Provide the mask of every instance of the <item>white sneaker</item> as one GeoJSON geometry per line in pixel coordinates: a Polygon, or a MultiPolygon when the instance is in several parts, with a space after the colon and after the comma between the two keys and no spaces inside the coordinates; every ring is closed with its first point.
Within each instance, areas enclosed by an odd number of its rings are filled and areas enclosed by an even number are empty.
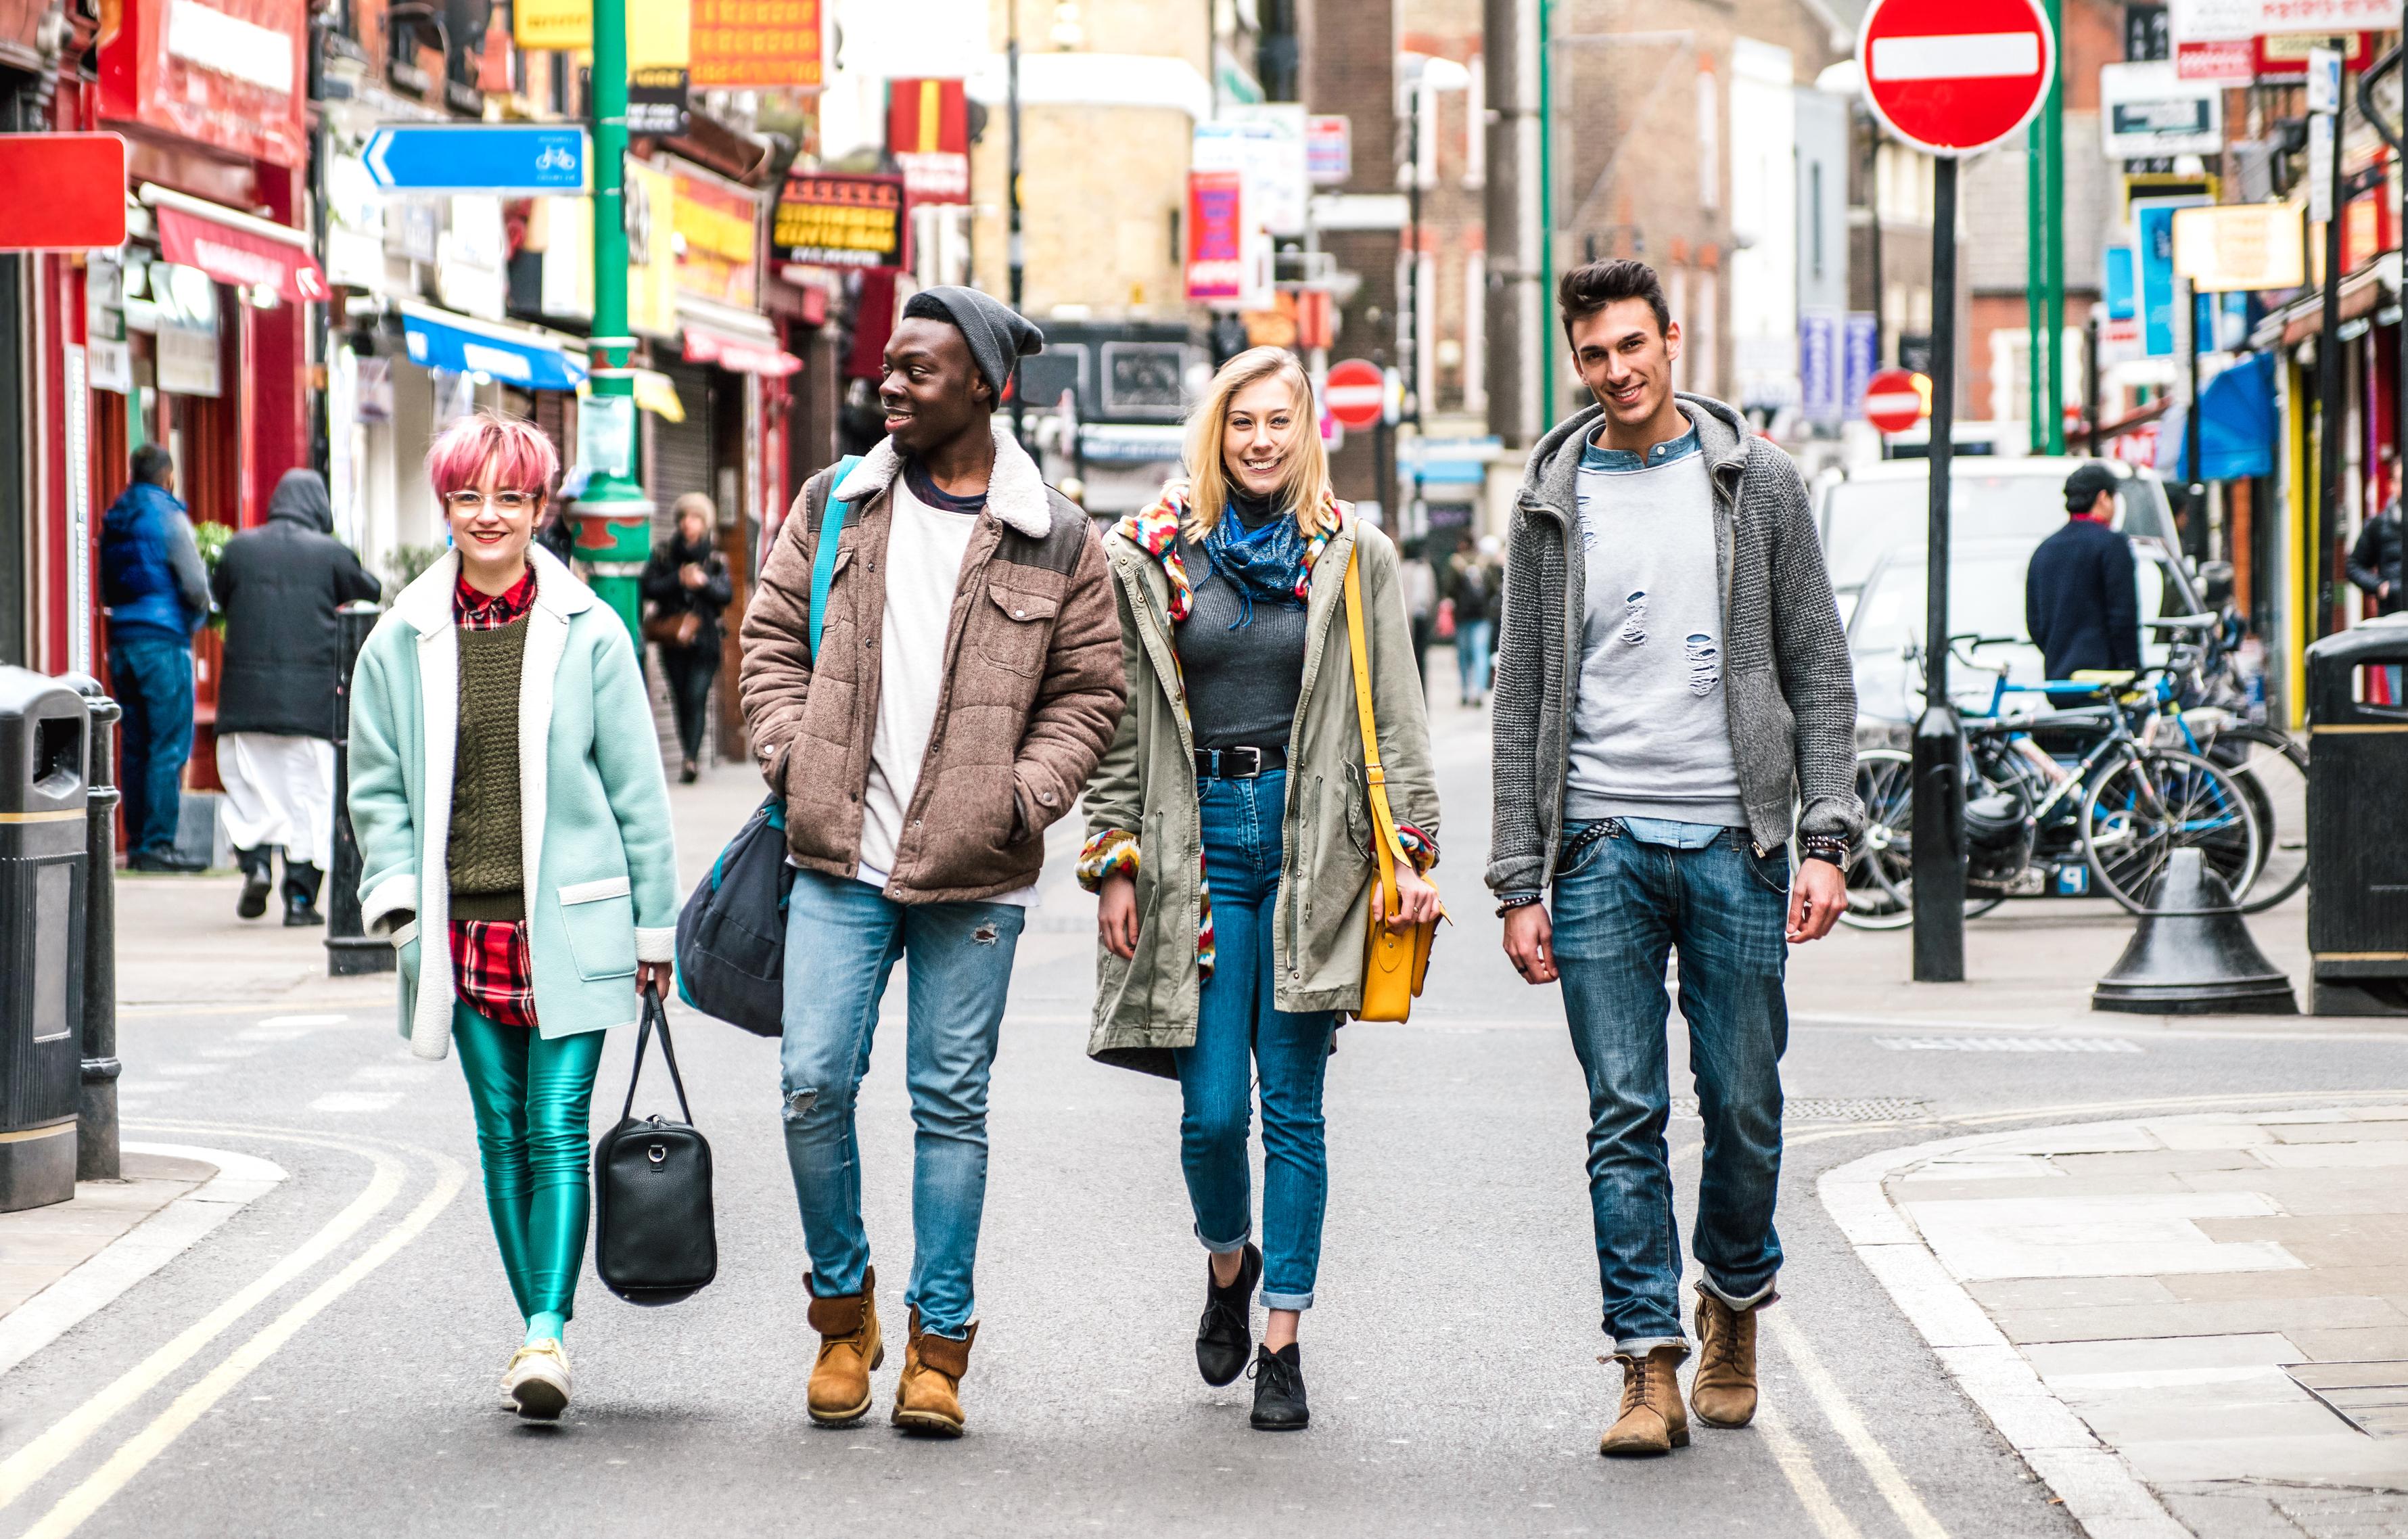
{"type": "Polygon", "coordinates": [[[523,1418],[533,1420],[555,1420],[569,1404],[571,1383],[569,1368],[562,1344],[554,1338],[522,1346],[510,1359],[502,1382],[503,1405],[523,1418]]]}

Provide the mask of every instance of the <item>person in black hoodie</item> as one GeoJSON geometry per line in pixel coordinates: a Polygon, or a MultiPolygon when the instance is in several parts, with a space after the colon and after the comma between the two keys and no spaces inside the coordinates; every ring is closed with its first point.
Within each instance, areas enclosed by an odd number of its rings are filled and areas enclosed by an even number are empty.
{"type": "Polygon", "coordinates": [[[2408,595],[2402,592],[2403,525],[2401,503],[2395,498],[2376,517],[2365,521],[2349,554],[2346,569],[2349,580],[2368,597],[2368,608],[2374,616],[2388,615],[2408,607],[2408,595]]]}
{"type": "Polygon", "coordinates": [[[380,584],[332,534],[333,515],[326,484],[313,469],[286,471],[272,495],[266,524],[229,539],[209,583],[226,623],[216,720],[216,762],[225,788],[228,832],[246,879],[236,912],[247,920],[265,913],[277,849],[284,854],[284,922],[288,927],[323,924],[316,900],[332,853],[335,712],[342,661],[339,605],[378,597],[380,584]]]}
{"type": "MultiPolygon", "coordinates": [[[[2027,573],[2026,615],[2028,637],[2042,652],[2047,678],[2059,681],[2086,669],[2139,670],[2142,661],[2137,572],[2129,540],[2112,527],[2115,500],[2115,476],[2102,464],[2093,462],[2077,467],[2064,485],[2069,522],[2034,550],[2027,573]]],[[[2088,693],[2057,692],[2051,699],[2063,708],[2096,703],[2088,693]]]]}
{"type": "Polygon", "coordinates": [[[732,599],[732,583],[724,558],[711,540],[716,511],[708,496],[688,493],[676,503],[677,531],[672,540],[653,551],[641,581],[641,595],[654,606],[644,635],[658,645],[669,687],[682,753],[681,784],[695,782],[710,687],[720,669],[723,651],[722,613],[732,599]]]}

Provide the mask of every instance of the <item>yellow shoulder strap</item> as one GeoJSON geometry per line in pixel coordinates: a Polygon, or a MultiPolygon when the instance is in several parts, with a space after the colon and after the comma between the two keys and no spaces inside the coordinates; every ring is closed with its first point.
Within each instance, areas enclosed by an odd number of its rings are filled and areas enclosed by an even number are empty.
{"type": "Polygon", "coordinates": [[[1384,913],[1398,913],[1396,862],[1403,851],[1384,785],[1374,711],[1361,593],[1354,550],[1351,543],[1343,581],[1344,604],[1369,802],[1374,823],[1374,853],[1379,866],[1384,913]]]}

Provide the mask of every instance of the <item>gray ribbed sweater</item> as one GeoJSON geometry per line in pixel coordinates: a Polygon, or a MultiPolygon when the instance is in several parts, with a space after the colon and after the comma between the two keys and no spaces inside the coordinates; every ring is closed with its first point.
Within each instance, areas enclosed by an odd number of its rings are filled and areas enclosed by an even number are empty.
{"type": "MultiPolygon", "coordinates": [[[[1726,709],[1752,840],[1767,849],[1785,843],[1793,830],[1854,839],[1865,815],[1855,792],[1855,702],[1852,664],[1802,479],[1785,453],[1747,430],[1743,417],[1722,402],[1684,394],[1678,403],[1698,431],[1713,488],[1717,572],[1722,587],[1726,709]]],[[[1582,441],[1602,412],[1593,404],[1556,427],[1533,451],[1512,514],[1491,712],[1494,735],[1492,849],[1485,881],[1499,895],[1542,891],[1552,876],[1558,847],[1585,599],[1584,565],[1565,554],[1576,535],[1576,480],[1582,441]]]]}

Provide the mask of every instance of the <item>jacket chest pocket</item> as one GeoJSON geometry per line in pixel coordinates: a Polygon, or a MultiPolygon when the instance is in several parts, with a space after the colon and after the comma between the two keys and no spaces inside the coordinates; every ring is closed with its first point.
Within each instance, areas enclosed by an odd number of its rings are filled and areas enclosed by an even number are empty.
{"type": "Polygon", "coordinates": [[[1058,598],[1017,590],[997,583],[988,586],[991,612],[982,653],[988,662],[1025,676],[1035,677],[1043,671],[1054,622],[1059,607],[1058,598]]]}
{"type": "Polygon", "coordinates": [[[637,966],[630,879],[619,877],[561,886],[556,896],[573,962],[581,979],[590,981],[633,975],[637,966]]]}

